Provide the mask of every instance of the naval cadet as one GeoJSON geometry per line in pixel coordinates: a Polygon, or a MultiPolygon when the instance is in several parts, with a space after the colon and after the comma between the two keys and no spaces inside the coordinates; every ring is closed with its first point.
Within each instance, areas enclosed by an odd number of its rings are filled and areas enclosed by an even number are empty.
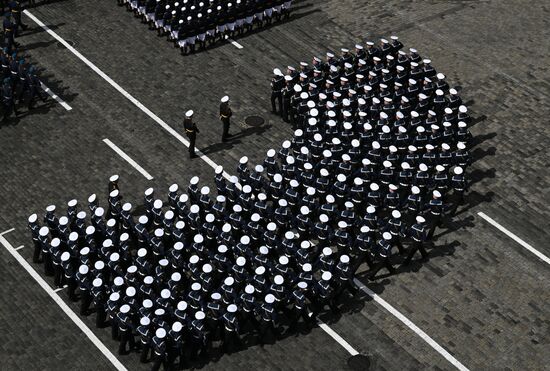
{"type": "Polygon", "coordinates": [[[417,216],[415,222],[409,229],[408,233],[412,239],[413,243],[408,254],[403,263],[404,266],[409,265],[416,251],[420,251],[421,255],[424,260],[428,259],[428,254],[425,249],[424,244],[427,238],[426,223],[425,218],[421,216],[417,216]]]}

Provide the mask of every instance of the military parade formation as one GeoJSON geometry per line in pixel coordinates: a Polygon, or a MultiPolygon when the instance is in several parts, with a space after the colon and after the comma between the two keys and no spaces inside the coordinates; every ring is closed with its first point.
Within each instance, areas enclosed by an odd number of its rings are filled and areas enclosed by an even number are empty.
{"type": "MultiPolygon", "coordinates": [[[[81,316],[94,315],[97,328],[110,327],[112,338],[119,341],[118,354],[140,352],[140,362],[152,362],[152,370],[192,367],[195,362],[212,357],[214,352],[233,353],[252,343],[266,344],[317,325],[320,314],[336,314],[359,290],[354,281],[358,271],[375,281],[382,269],[397,274],[396,263],[407,267],[418,252],[425,262],[436,229],[443,227],[461,204],[468,189],[466,173],[471,161],[468,150],[471,140],[469,114],[458,93],[434,67],[414,49],[404,50],[396,35],[386,41],[358,43],[352,51],[346,49],[286,68],[286,73],[275,67],[271,84],[271,110],[292,125],[293,137],[268,150],[262,164],[253,164],[243,155],[231,176],[220,166],[215,167],[214,176],[202,184],[196,175],[184,187],[173,183],[166,192],[148,188],[143,195],[143,205],[133,205],[124,199],[118,174],[110,177],[105,205],[95,193],[83,204],[72,198],[65,207],[47,206],[44,215],[33,214],[27,219],[34,246],[33,263],[40,263],[57,288],[64,288],[70,301],[79,302],[81,316]]],[[[165,34],[185,53],[240,34],[289,15],[291,1],[236,0],[234,4],[217,0],[119,0],[161,34],[165,34]]],[[[11,91],[10,109],[15,110],[15,97],[30,91],[31,105],[40,84],[33,67],[17,56],[15,38],[22,27],[19,2],[11,8],[4,21],[4,49],[0,56],[4,73],[4,101],[11,91]]],[[[184,128],[189,141],[189,157],[194,158],[197,128],[190,109],[185,113],[184,128]]],[[[232,113],[227,95],[221,98],[222,141],[228,141],[232,113]]]]}
{"type": "Polygon", "coordinates": [[[289,17],[292,0],[238,0],[232,1],[210,0],[117,0],[119,5],[124,5],[144,22],[149,24],[149,29],[156,29],[160,37],[164,35],[176,46],[180,48],[182,54],[194,53],[198,44],[198,49],[202,50],[222,40],[231,39],[273,23],[273,21],[278,22],[289,17]]]}
{"type": "Polygon", "coordinates": [[[27,25],[23,23],[22,16],[23,7],[20,1],[10,1],[5,4],[0,4],[0,6],[4,11],[2,49],[0,49],[0,62],[2,70],[2,83],[1,87],[3,114],[3,121],[6,121],[13,113],[16,117],[19,115],[18,106],[24,103],[30,111],[33,108],[36,98],[46,101],[47,96],[42,90],[42,85],[40,80],[37,75],[36,67],[31,64],[24,56],[20,55],[18,49],[19,45],[15,40],[21,32],[27,29],[27,25]]]}

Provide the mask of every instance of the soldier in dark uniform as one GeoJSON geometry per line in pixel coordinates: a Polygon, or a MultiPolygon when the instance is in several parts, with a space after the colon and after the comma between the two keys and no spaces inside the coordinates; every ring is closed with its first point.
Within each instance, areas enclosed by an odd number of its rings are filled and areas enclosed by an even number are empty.
{"type": "Polygon", "coordinates": [[[153,335],[153,331],[150,325],[151,322],[149,317],[144,316],[140,320],[140,324],[137,329],[137,333],[140,338],[141,343],[140,356],[140,362],[145,364],[148,360],[149,353],[151,346],[153,335]]]}
{"type": "MultiPolygon", "coordinates": [[[[22,30],[25,30],[29,27],[23,23],[22,20],[21,14],[24,9],[23,8],[20,1],[16,0],[17,1],[10,1],[8,5],[17,27],[21,27],[22,30]]],[[[17,37],[18,33],[16,33],[17,37]]]]}
{"type": "Polygon", "coordinates": [[[78,281],[80,292],[80,298],[81,302],[80,309],[80,315],[87,315],[89,307],[92,301],[92,296],[90,291],[92,286],[90,281],[89,270],[88,266],[84,265],[81,265],[78,272],[76,276],[78,281]]]}
{"type": "Polygon", "coordinates": [[[274,75],[271,81],[271,95],[272,113],[282,115],[283,111],[283,95],[282,91],[285,85],[285,80],[283,75],[280,69],[276,68],[272,71],[274,75]],[[279,108],[277,111],[276,104],[277,100],[279,108]]]}
{"type": "Polygon", "coordinates": [[[404,266],[409,265],[416,251],[420,251],[423,259],[428,259],[428,254],[425,249],[424,244],[427,238],[427,233],[425,224],[426,220],[421,216],[416,216],[416,222],[409,228],[408,235],[412,238],[413,242],[412,246],[406,258],[403,263],[404,266]]]}
{"type": "Polygon", "coordinates": [[[5,78],[2,87],[2,99],[4,111],[3,120],[6,121],[9,117],[12,111],[14,111],[16,118],[19,114],[15,105],[15,99],[13,90],[11,82],[9,78],[5,78]]]}
{"type": "Polygon", "coordinates": [[[379,261],[369,273],[368,279],[373,281],[377,272],[383,267],[387,268],[391,275],[396,273],[396,271],[391,264],[390,258],[391,256],[391,244],[392,236],[390,232],[384,232],[381,239],[377,242],[377,252],[379,259],[379,261]]]}
{"type": "Polygon", "coordinates": [[[229,105],[229,96],[225,96],[221,98],[220,111],[220,118],[222,122],[223,126],[222,138],[222,142],[226,142],[229,137],[233,136],[229,133],[230,125],[230,120],[232,115],[232,111],[229,105]]]}
{"type": "Polygon", "coordinates": [[[29,93],[29,97],[28,106],[29,110],[33,108],[34,102],[35,97],[38,96],[43,102],[47,102],[47,96],[41,92],[42,88],[41,83],[37,75],[36,75],[34,66],[30,66],[26,75],[26,84],[28,87],[29,93]]]}
{"type": "Polygon", "coordinates": [[[4,45],[5,51],[8,55],[12,53],[12,49],[15,45],[17,48],[17,44],[14,39],[16,35],[15,36],[17,25],[12,20],[11,16],[11,12],[7,12],[5,16],[3,23],[4,39],[4,45]]]}
{"type": "Polygon", "coordinates": [[[222,317],[224,328],[224,334],[223,347],[226,352],[230,354],[231,353],[242,346],[240,337],[239,333],[240,329],[239,322],[237,316],[237,311],[238,307],[234,304],[229,304],[225,313],[224,313],[222,317]]]}
{"type": "Polygon", "coordinates": [[[193,120],[193,116],[194,112],[192,110],[188,110],[185,115],[184,123],[184,127],[186,134],[189,139],[189,155],[191,159],[198,157],[195,152],[195,147],[196,135],[200,132],[193,120]]]}
{"type": "Polygon", "coordinates": [[[166,339],[167,331],[163,328],[156,328],[155,335],[152,339],[152,344],[154,361],[153,364],[152,371],[158,371],[162,363],[164,370],[168,370],[169,368],[166,351],[167,351],[166,339]]]}
{"type": "Polygon", "coordinates": [[[258,309],[260,320],[259,337],[260,345],[262,346],[267,343],[271,343],[276,336],[276,328],[277,314],[274,307],[275,297],[271,294],[267,294],[265,297],[264,302],[260,305],[258,309]]]}

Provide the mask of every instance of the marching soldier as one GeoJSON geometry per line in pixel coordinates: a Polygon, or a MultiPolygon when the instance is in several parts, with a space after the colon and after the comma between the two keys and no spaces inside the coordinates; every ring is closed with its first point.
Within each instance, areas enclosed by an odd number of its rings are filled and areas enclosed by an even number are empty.
{"type": "Polygon", "coordinates": [[[395,268],[391,264],[390,258],[391,256],[391,244],[392,236],[390,232],[384,232],[382,235],[382,239],[379,240],[377,244],[377,250],[379,261],[369,273],[368,279],[373,281],[377,272],[384,267],[391,273],[389,274],[395,274],[396,272],[395,268]]]}
{"type": "Polygon", "coordinates": [[[152,340],[152,346],[153,350],[154,358],[153,366],[151,370],[154,371],[158,371],[162,363],[164,370],[168,370],[169,366],[167,360],[167,356],[166,352],[167,348],[166,343],[166,337],[167,333],[164,328],[158,328],[155,332],[155,334],[152,340]]]}
{"type": "Polygon", "coordinates": [[[237,349],[242,345],[239,333],[239,322],[236,314],[238,307],[234,304],[230,304],[227,308],[226,312],[222,315],[225,332],[224,333],[223,347],[228,354],[232,353],[236,349],[237,349]]]}
{"type": "Polygon", "coordinates": [[[7,121],[13,110],[14,111],[16,118],[19,114],[15,105],[15,100],[14,93],[10,79],[6,78],[3,83],[2,88],[2,99],[4,110],[3,121],[7,121]]]}
{"type": "Polygon", "coordinates": [[[140,320],[140,325],[137,329],[137,334],[139,335],[141,343],[140,360],[141,363],[146,363],[148,360],[149,353],[151,346],[153,335],[152,328],[151,330],[150,324],[151,322],[149,317],[142,317],[140,320]]]}
{"type": "Polygon", "coordinates": [[[428,259],[428,254],[425,249],[424,244],[427,238],[427,235],[425,223],[426,222],[425,218],[421,216],[416,216],[416,222],[409,228],[409,234],[413,241],[413,243],[407,256],[403,263],[404,266],[409,265],[416,251],[420,251],[423,259],[428,259]]]}

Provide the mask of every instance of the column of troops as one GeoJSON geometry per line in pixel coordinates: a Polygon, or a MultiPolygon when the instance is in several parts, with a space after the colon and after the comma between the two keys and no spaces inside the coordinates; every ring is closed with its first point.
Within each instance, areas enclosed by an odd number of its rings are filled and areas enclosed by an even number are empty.
{"type": "Polygon", "coordinates": [[[26,30],[29,27],[22,21],[22,13],[24,9],[20,1],[7,1],[4,3],[0,3],[0,7],[4,10],[2,46],[0,50],[1,83],[0,88],[1,98],[3,110],[3,120],[6,121],[14,112],[15,116],[19,116],[18,106],[25,102],[28,109],[32,109],[36,98],[46,101],[47,95],[42,92],[41,83],[38,77],[36,68],[18,52],[19,44],[15,41],[22,31],[26,30]]]}
{"type": "MultiPolygon", "coordinates": [[[[292,105],[283,103],[282,112],[297,126],[292,139],[283,142],[279,149],[269,149],[262,164],[249,164],[247,156],[240,159],[235,176],[228,176],[220,165],[210,182],[217,189],[213,191],[194,176],[184,188],[174,184],[163,194],[148,188],[143,195],[144,211],[136,217],[133,205],[123,201],[117,175],[110,178],[106,208],[101,207],[94,193],[83,206],[73,199],[60,211],[51,205],[40,220],[35,213],[27,219],[34,243],[34,261],[43,263],[45,274],[53,276],[56,287],[66,286],[70,300],[80,300],[81,315],[95,314],[97,327],[111,326],[113,339],[120,339],[119,354],[139,349],[143,363],[152,357],[154,369],[176,363],[182,368],[212,354],[215,344],[224,352],[231,353],[243,345],[242,337],[255,338],[261,344],[315,325],[318,314],[336,311],[358,291],[353,280],[358,269],[368,269],[368,279],[375,279],[381,268],[395,273],[394,263],[410,264],[417,250],[427,259],[426,243],[460,204],[467,186],[464,171],[469,165],[469,116],[458,95],[449,89],[444,76],[432,72],[428,61],[422,62],[416,52],[401,54],[397,48],[385,53],[381,47],[375,56],[356,56],[344,50],[341,59],[330,55],[311,72],[305,62],[297,76],[290,67],[285,89],[292,89],[292,105]],[[407,70],[406,80],[387,85],[381,76],[376,84],[361,85],[360,68],[365,64],[367,76],[375,77],[407,70]],[[401,65],[374,67],[394,55],[408,58],[401,65]],[[326,78],[321,84],[313,82],[316,75],[326,78]],[[328,88],[315,94],[315,87],[324,85],[328,88]]],[[[275,70],[274,87],[281,74],[275,70]]]]}
{"type": "Polygon", "coordinates": [[[166,35],[169,40],[185,54],[196,51],[196,44],[201,49],[223,40],[236,37],[271,24],[274,20],[278,22],[289,17],[292,2],[288,0],[236,0],[232,1],[220,0],[117,0],[120,5],[124,4],[145,22],[149,24],[149,29],[156,29],[159,35],[166,35]]]}

